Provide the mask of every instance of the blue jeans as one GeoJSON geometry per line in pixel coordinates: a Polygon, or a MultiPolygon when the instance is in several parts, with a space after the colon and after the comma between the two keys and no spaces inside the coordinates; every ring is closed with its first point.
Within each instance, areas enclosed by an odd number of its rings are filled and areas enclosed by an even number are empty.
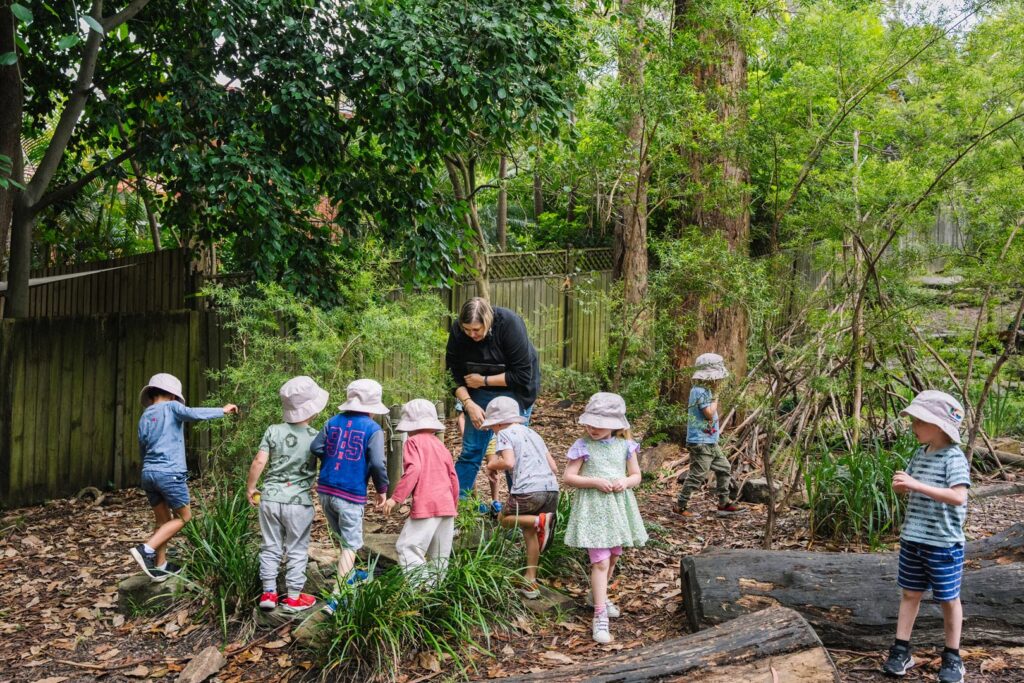
{"type": "MultiPolygon", "coordinates": [[[[467,414],[465,422],[461,453],[455,464],[455,468],[459,482],[460,496],[465,497],[473,491],[483,456],[493,435],[492,431],[487,429],[481,430],[477,429],[467,414]]],[[[515,398],[511,392],[503,392],[480,389],[470,390],[470,398],[484,410],[490,401],[499,396],[506,396],[515,398]]],[[[532,412],[533,405],[520,413],[527,418],[528,425],[532,412]]],[[[510,480],[510,473],[506,472],[506,482],[510,480]]]]}

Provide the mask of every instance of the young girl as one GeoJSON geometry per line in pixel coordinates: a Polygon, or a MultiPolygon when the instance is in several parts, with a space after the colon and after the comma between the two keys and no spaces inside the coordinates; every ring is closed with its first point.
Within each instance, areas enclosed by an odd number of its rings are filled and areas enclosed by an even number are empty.
{"type": "Polygon", "coordinates": [[[622,547],[643,546],[648,538],[632,489],[641,483],[641,473],[636,456],[639,445],[631,439],[624,400],[616,394],[600,392],[592,396],[579,422],[586,428],[587,436],[573,444],[566,455],[569,461],[563,476],[565,486],[579,489],[575,494],[565,536],[566,546],[587,548],[591,563],[591,597],[594,607],[592,633],[594,641],[604,644],[612,641],[609,629],[609,617],[617,617],[620,612],[607,598],[607,590],[617,557],[622,554],[622,547]]]}
{"type": "Polygon", "coordinates": [[[389,514],[411,494],[413,498],[412,509],[396,544],[400,565],[417,583],[425,580],[428,585],[435,583],[443,576],[452,548],[459,493],[459,485],[451,454],[435,433],[445,428],[439,420],[434,405],[426,399],[414,399],[403,406],[401,419],[395,429],[411,433],[404,446],[402,478],[390,497],[383,504],[384,514],[389,514]],[[429,562],[433,577],[416,576],[429,562]]]}

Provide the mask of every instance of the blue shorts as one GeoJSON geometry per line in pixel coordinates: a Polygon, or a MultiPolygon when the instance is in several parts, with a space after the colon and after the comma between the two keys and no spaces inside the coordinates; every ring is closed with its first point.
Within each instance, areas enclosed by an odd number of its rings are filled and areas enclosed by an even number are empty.
{"type": "Polygon", "coordinates": [[[898,577],[897,582],[900,587],[909,591],[922,592],[931,589],[935,600],[941,602],[956,600],[959,596],[964,564],[964,547],[962,543],[946,548],[902,540],[900,546],[898,577]]]}
{"type": "Polygon", "coordinates": [[[187,484],[188,472],[179,472],[149,471],[143,470],[141,477],[141,487],[146,493],[151,507],[155,507],[164,501],[171,510],[177,510],[190,504],[190,496],[187,484]]]}

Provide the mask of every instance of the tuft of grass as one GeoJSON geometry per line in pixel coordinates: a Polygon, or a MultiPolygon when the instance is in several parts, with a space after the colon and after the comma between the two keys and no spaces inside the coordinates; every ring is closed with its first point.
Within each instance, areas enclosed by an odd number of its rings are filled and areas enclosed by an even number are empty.
{"type": "Polygon", "coordinates": [[[901,525],[904,513],[905,498],[892,491],[891,481],[894,472],[904,468],[919,446],[911,433],[905,433],[889,446],[876,442],[861,446],[852,452],[835,455],[829,452],[823,453],[817,461],[809,465],[804,477],[810,511],[810,529],[815,538],[846,542],[862,542],[878,548],[901,525]]]}
{"type": "Polygon", "coordinates": [[[243,486],[233,486],[229,482],[214,489],[210,498],[194,510],[191,522],[185,525],[183,533],[188,542],[185,557],[186,586],[201,595],[206,607],[215,611],[223,633],[227,637],[230,623],[239,620],[249,600],[259,592],[259,533],[255,523],[256,513],[249,504],[243,486]]]}
{"type": "Polygon", "coordinates": [[[992,388],[984,408],[983,421],[985,432],[992,437],[1015,436],[1024,435],[1024,401],[1020,400],[1021,393],[1019,387],[1012,387],[1004,385],[997,385],[992,388]]]}

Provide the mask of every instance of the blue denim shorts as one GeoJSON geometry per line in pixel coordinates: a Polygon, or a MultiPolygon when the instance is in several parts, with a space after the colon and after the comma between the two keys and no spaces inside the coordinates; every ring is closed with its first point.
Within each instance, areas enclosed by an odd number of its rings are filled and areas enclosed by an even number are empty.
{"type": "Polygon", "coordinates": [[[187,484],[188,472],[179,472],[149,471],[143,470],[141,477],[141,487],[146,493],[151,507],[155,507],[162,502],[166,503],[171,510],[177,510],[190,504],[190,496],[187,484]]]}
{"type": "Polygon", "coordinates": [[[900,545],[898,577],[897,582],[900,587],[910,591],[923,592],[931,588],[934,600],[941,602],[952,601],[959,597],[964,563],[964,547],[962,543],[958,543],[948,548],[933,546],[905,540],[901,540],[900,545]]]}

